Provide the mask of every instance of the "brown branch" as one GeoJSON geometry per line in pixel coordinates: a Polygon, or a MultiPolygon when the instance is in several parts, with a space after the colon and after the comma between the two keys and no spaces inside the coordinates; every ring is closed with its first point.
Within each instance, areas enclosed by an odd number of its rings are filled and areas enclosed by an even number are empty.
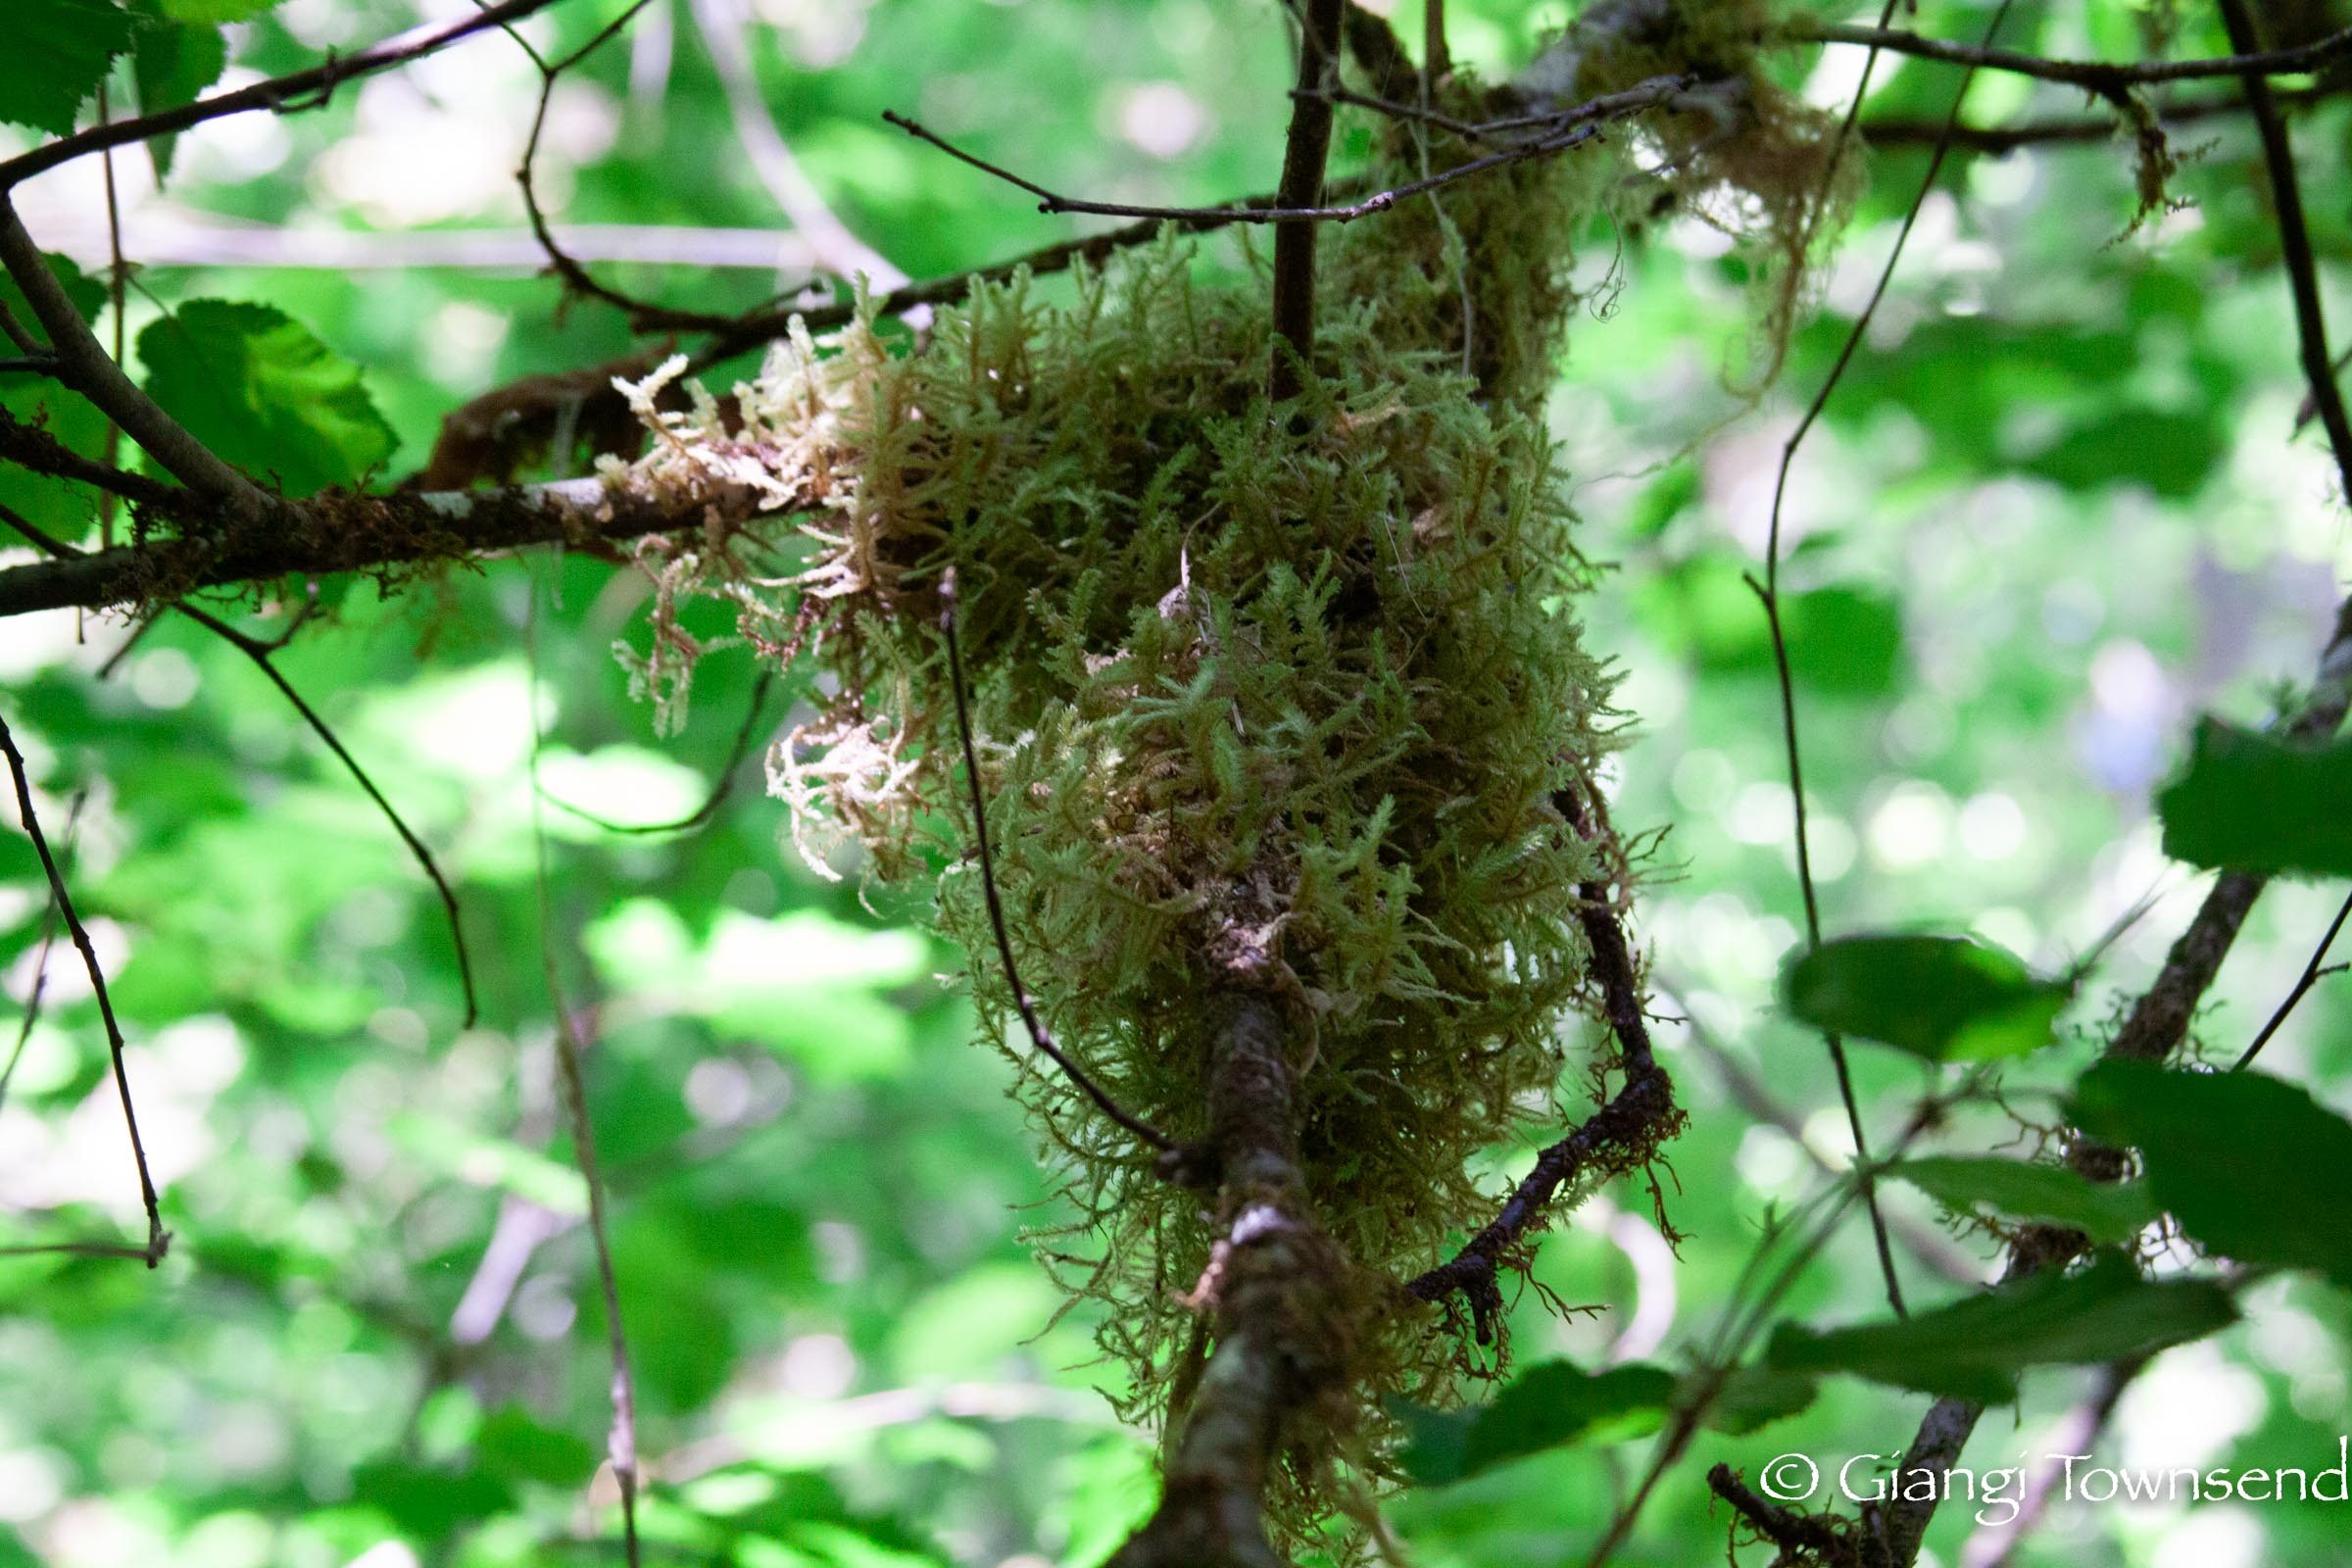
{"type": "Polygon", "coordinates": [[[557,0],[507,0],[441,28],[419,27],[346,58],[330,58],[321,65],[158,113],[100,125],[55,140],[0,164],[0,196],[35,174],[95,151],[142,142],[230,115],[257,110],[286,113],[322,106],[339,84],[424,57],[486,28],[504,26],[555,4],[557,0]]]}
{"type": "Polygon", "coordinates": [[[2128,63],[2063,61],[2012,50],[1954,43],[1886,26],[1795,22],[1768,33],[1763,41],[1775,44],[1846,44],[1971,68],[1987,69],[2072,85],[2110,98],[2145,84],[2232,76],[2250,77],[2310,73],[2352,54],[2352,29],[2341,30],[2303,47],[2259,52],[2241,47],[2236,55],[2186,61],[2128,63]]]}
{"type": "MultiPolygon", "coordinates": [[[[2003,125],[1951,127],[1948,139],[1953,150],[1999,156],[2031,146],[2053,144],[2098,144],[2113,140],[2119,132],[2129,133],[2132,126],[2111,114],[2033,119],[2003,125]]],[[[1932,145],[1947,137],[1940,122],[1890,117],[1863,120],[1857,129],[1873,147],[1932,145]]],[[[2163,124],[2185,124],[2245,113],[2249,105],[2241,95],[2149,106],[2154,119],[2163,124]]],[[[2305,106],[2342,95],[2342,89],[2325,86],[2274,94],[2281,106],[2305,106]]]]}
{"type": "Polygon", "coordinates": [[[1199,1297],[1212,1309],[1217,1346],[1198,1383],[1181,1437],[1164,1465],[1164,1494],[1151,1520],[1111,1558],[1108,1568],[1287,1568],[1265,1532],[1261,1500],[1275,1463],[1295,1433],[1326,1431],[1343,1415],[1332,1406],[1346,1385],[1345,1257],[1318,1229],[1308,1209],[1297,1148],[1297,1109],[1282,1019],[1272,999],[1233,975],[1204,980],[1214,999],[1205,1094],[1213,1153],[1222,1179],[1215,1249],[1199,1297]]]}
{"type": "MultiPolygon", "coordinates": [[[[1604,876],[1580,884],[1579,919],[1587,939],[1592,975],[1601,995],[1603,1013],[1619,1045],[1623,1082],[1615,1097],[1579,1127],[1540,1152],[1532,1170],[1514,1190],[1495,1218],[1468,1241],[1454,1257],[1408,1282],[1405,1289],[1416,1299],[1435,1302],[1459,1290],[1469,1300],[1477,1342],[1491,1344],[1502,1300],[1496,1281],[1499,1269],[1562,1186],[1591,1174],[1614,1177],[1644,1163],[1680,1119],[1669,1075],[1654,1060],[1635,963],[1604,876]]],[[[1561,790],[1553,800],[1578,835],[1595,841],[1592,817],[1573,791],[1561,790]]]]}
{"type": "Polygon", "coordinates": [[[247,520],[261,520],[282,505],[208,449],[127,378],[116,361],[105,352],[63,288],[5,195],[0,195],[0,260],[47,333],[60,380],[85,397],[134,440],[169,472],[192,489],[247,520]]]}
{"type": "MultiPolygon", "coordinates": [[[[1336,84],[1344,6],[1341,0],[1307,0],[1301,14],[1297,84],[1277,193],[1276,207],[1301,212],[1320,207],[1334,118],[1326,88],[1336,84]]],[[[1269,398],[1278,404],[1297,395],[1313,365],[1316,229],[1312,221],[1291,220],[1276,225],[1272,285],[1272,317],[1276,338],[1268,383],[1269,398]]]]}
{"type": "MultiPolygon", "coordinates": [[[[914,121],[886,110],[883,119],[959,160],[1039,198],[1039,212],[1133,218],[1188,225],[1213,226],[1235,222],[1284,224],[1325,222],[1347,223],[1387,211],[1406,198],[1513,163],[1565,151],[1597,138],[1603,122],[1621,119],[1666,103],[1696,80],[1688,74],[1652,77],[1624,91],[1593,100],[1547,119],[1556,130],[1512,144],[1504,150],[1349,203],[1334,205],[1248,205],[1204,208],[1108,203],[1066,197],[953,145],[914,121]]],[[[1318,92],[1299,95],[1303,98],[1328,99],[1330,95],[1318,92]]]]}
{"type": "Polygon", "coordinates": [[[298,573],[320,575],[471,558],[524,546],[581,540],[618,540],[704,527],[706,501],[718,506],[722,516],[753,516],[757,497],[668,498],[612,488],[594,477],[525,487],[449,494],[321,497],[290,509],[291,526],[233,526],[216,538],[163,540],[0,569],[0,617],[55,608],[99,608],[298,573]]]}
{"type": "Polygon", "coordinates": [[[89,485],[167,516],[186,516],[200,510],[203,502],[191,492],[79,455],[39,426],[22,421],[4,409],[0,409],[0,459],[41,474],[89,485]]]}
{"type": "MultiPolygon", "coordinates": [[[[57,927],[58,905],[53,897],[45,903],[41,934],[19,1031],[5,1067],[0,1067],[0,1105],[5,1105],[8,1091],[42,1010],[57,927]]],[[[74,836],[87,796],[86,789],[76,791],[70,804],[63,838],[62,870],[71,873],[74,852],[74,836]]]]}
{"type": "MultiPolygon", "coordinates": [[[[88,934],[74,906],[67,884],[38,820],[24,760],[4,717],[0,717],[0,755],[4,755],[11,774],[21,822],[35,848],[57,908],[81,958],[100,1013],[109,1048],[114,1076],[133,1155],[148,1231],[146,1247],[140,1251],[118,1254],[140,1256],[151,1270],[160,1264],[172,1237],[161,1225],[159,1201],[138,1126],[124,1059],[125,1045],[100,964],[88,934]]],[[[88,1250],[77,1244],[74,1250],[88,1250]]]]}
{"type": "Polygon", "coordinates": [[[1820,1516],[1802,1513],[1772,1502],[1750,1488],[1726,1463],[1718,1463],[1709,1470],[1705,1479],[1710,1490],[1742,1516],[1761,1535],[1787,1554],[1802,1553],[1836,1561],[1845,1555],[1845,1543],[1842,1533],[1820,1516]]]}
{"type": "MultiPolygon", "coordinates": [[[[2315,260],[2290,143],[2263,73],[2250,69],[2242,74],[2242,88],[2260,136],[2296,317],[2299,354],[2309,392],[2328,439],[2346,500],[2352,502],[2352,425],[2330,362],[2315,260]]],[[[2241,57],[2252,57],[2259,40],[2243,0],[2218,0],[2229,38],[2241,57]]],[[[2352,30],[2337,37],[2352,41],[2352,30]]]]}

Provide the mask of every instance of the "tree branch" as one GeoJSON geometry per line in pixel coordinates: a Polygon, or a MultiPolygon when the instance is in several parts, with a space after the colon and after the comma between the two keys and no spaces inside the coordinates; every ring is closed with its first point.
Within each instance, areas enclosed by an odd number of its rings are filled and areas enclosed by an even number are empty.
{"type": "Polygon", "coordinates": [[[2012,50],[1955,43],[1885,26],[1798,22],[1774,30],[1763,40],[1770,44],[1808,43],[1856,45],[1941,63],[1999,71],[2076,86],[2109,98],[2140,85],[2230,76],[2254,77],[2314,72],[2334,61],[2352,55],[2352,29],[2342,30],[2300,48],[2258,52],[2244,48],[2236,55],[2186,61],[2124,63],[2063,61],[2012,50]]]}
{"type": "Polygon", "coordinates": [[[1212,1311],[1217,1345],[1184,1417],[1184,1432],[1164,1466],[1164,1496],[1151,1519],[1110,1561],[1109,1568],[1286,1568],[1264,1530],[1262,1498],[1274,1465],[1292,1435],[1327,1431],[1344,1416],[1333,1397],[1346,1384],[1345,1257],[1317,1227],[1307,1205],[1297,1147],[1297,1109],[1282,1018],[1270,996],[1231,975],[1203,982],[1213,989],[1206,1092],[1212,1148],[1222,1184],[1212,1259],[1194,1298],[1212,1311]]]}
{"type": "MultiPolygon", "coordinates": [[[[1592,975],[1601,995],[1603,1012],[1619,1045],[1623,1082],[1616,1096],[1574,1131],[1541,1152],[1531,1172],[1518,1185],[1497,1215],[1452,1258],[1410,1281],[1404,1288],[1413,1298],[1435,1302],[1459,1290],[1469,1299],[1477,1342],[1491,1344],[1502,1300],[1496,1281],[1499,1268],[1561,1187],[1592,1172],[1606,1177],[1629,1171],[1645,1161],[1681,1120],[1669,1076],[1655,1062],[1634,960],[1604,877],[1580,884],[1579,919],[1587,939],[1592,975]]],[[[1553,798],[1574,832],[1594,841],[1592,819],[1573,791],[1561,790],[1553,798]]]]}
{"type": "Polygon", "coordinates": [[[216,456],[134,384],[96,340],[5,195],[0,193],[0,264],[17,284],[48,336],[60,380],[79,392],[190,489],[220,504],[247,521],[261,519],[281,504],[216,456]]]}
{"type": "Polygon", "coordinates": [[[555,4],[557,0],[507,0],[443,27],[417,27],[355,55],[207,98],[164,112],[100,125],[61,138],[0,163],[0,196],[33,175],[92,152],[142,142],[230,115],[262,109],[284,114],[324,104],[339,84],[430,55],[474,33],[509,24],[555,4]]]}
{"type": "MultiPolygon", "coordinates": [[[[1337,84],[1341,28],[1345,8],[1341,0],[1306,0],[1298,47],[1298,91],[1294,96],[1276,206],[1298,212],[1319,207],[1335,114],[1326,89],[1337,84]]],[[[1285,221],[1276,226],[1273,270],[1273,323],[1277,339],[1268,384],[1270,400],[1279,403],[1298,394],[1313,361],[1316,227],[1309,221],[1285,221]]]]}

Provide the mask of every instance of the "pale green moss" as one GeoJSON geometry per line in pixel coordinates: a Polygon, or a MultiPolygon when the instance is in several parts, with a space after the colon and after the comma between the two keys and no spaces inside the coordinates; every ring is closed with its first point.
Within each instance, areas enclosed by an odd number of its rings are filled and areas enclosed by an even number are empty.
{"type": "MultiPolygon", "coordinates": [[[[863,319],[831,341],[780,344],[727,431],[705,400],[681,416],[644,415],[662,436],[634,478],[700,494],[726,477],[818,507],[809,567],[790,583],[760,582],[732,562],[726,529],[659,564],[668,593],[699,585],[739,605],[745,636],[777,659],[816,658],[840,695],[779,750],[770,772],[813,856],[846,831],[888,878],[936,870],[941,923],[974,956],[967,977],[992,1038],[1005,1043],[1084,1220],[1042,1250],[1073,1292],[1107,1300],[1102,1343],[1129,1369],[1135,1412],[1162,1411],[1199,1348],[1188,1293],[1209,1255],[1199,1195],[1156,1179],[1143,1151],[1028,1051],[991,948],[956,752],[938,587],[952,567],[1000,885],[1023,977],[1058,1038],[1124,1105],[1187,1140],[1201,1126],[1203,975],[1245,947],[1291,1005],[1303,1166],[1317,1216],[1359,1271],[1358,1390],[1433,1396],[1452,1378],[1460,1349],[1404,1303],[1397,1282],[1436,1263],[1494,1211],[1467,1166],[1531,1116],[1557,1123],[1563,1030],[1586,977],[1577,884],[1613,871],[1560,817],[1554,792],[1585,786],[1616,735],[1609,674],[1581,645],[1575,604],[1589,584],[1541,412],[1567,309],[1571,238],[1627,175],[1613,147],[1516,165],[1325,235],[1314,377],[1293,405],[1266,404],[1271,340],[1264,287],[1205,288],[1173,238],[1078,280],[1074,303],[1049,308],[1019,279],[941,312],[919,352],[895,354],[863,319]]],[[[1404,175],[1478,149],[1397,147],[1404,175]]]]}

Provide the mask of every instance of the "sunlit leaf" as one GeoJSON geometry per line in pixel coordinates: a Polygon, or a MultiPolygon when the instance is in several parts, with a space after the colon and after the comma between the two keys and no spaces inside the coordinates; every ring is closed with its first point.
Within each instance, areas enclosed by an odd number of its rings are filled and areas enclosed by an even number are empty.
{"type": "Polygon", "coordinates": [[[2054,1022],[2072,997],[2068,987],[2039,977],[2009,954],[1972,939],[1924,935],[1874,935],[1838,939],[1793,959],[1783,973],[1782,998],[1791,1014],[1817,1027],[1886,1044],[1933,1061],[1994,1059],[2024,1054],[2049,1043],[2054,1022]]]}
{"type": "Polygon", "coordinates": [[[390,456],[396,440],[366,390],[357,368],[335,356],[307,329],[270,306],[216,300],[192,300],[147,327],[137,340],[151,394],[218,456],[298,497],[356,481],[390,456]]]}
{"type": "Polygon", "coordinates": [[[2194,864],[2278,873],[2352,874],[2352,738],[2319,748],[2293,746],[2273,736],[2240,730],[2207,717],[2197,725],[2186,769],[2158,799],[2166,854],[2194,864]]]}

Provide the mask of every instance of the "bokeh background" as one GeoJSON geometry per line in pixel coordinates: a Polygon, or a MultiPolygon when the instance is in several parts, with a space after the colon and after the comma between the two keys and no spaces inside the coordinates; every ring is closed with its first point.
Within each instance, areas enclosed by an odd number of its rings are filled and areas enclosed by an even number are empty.
{"type": "MultiPolygon", "coordinates": [[[[546,803],[552,923],[543,942],[530,760],[549,799],[627,823],[673,818],[701,803],[756,698],[747,655],[706,661],[683,735],[659,743],[611,648],[643,635],[644,580],[602,562],[550,555],[434,578],[391,604],[345,584],[280,659],[457,882],[485,1004],[467,1030],[440,906],[381,818],[247,661],[192,626],[53,612],[0,623],[0,676],[114,986],[174,1250],[163,1266],[59,1256],[0,1258],[0,1565],[362,1568],[616,1561],[602,1308],[555,1090],[546,947],[594,1030],[590,1085],[635,1371],[653,1560],[784,1568],[1097,1563],[1152,1502],[1151,1440],[1112,1418],[1084,1307],[1065,1312],[1022,1240],[1064,1217],[918,899],[820,880],[798,861],[754,759],[705,831],[626,837],[546,803]]],[[[2292,320],[2250,128],[2223,118],[2178,131],[2180,207],[2137,225],[2127,141],[1953,157],[1860,355],[1794,470],[1787,566],[1816,868],[1830,929],[1966,928],[2057,971],[2153,897],[2095,970],[2052,1057],[2011,1075],[2031,1120],[2192,908],[2200,883],[2161,855],[2149,805],[2200,710],[2254,723],[2308,666],[2352,565],[2352,539],[2315,430],[2298,437],[2292,320]]],[[[1580,1316],[1525,1293],[1512,1312],[1518,1358],[1670,1359],[1713,1327],[1768,1211],[1822,1189],[1852,1152],[1820,1041],[1776,1014],[1774,979],[1802,927],[1769,643],[1752,596],[1779,450],[1870,290],[1927,157],[1891,144],[1777,388],[1751,401],[1750,257],[1695,220],[1628,241],[1596,221],[1575,263],[1589,298],[1568,342],[1552,418],[1592,559],[1615,564],[1583,612],[1636,727],[1613,780],[1620,827],[1662,831],[1636,913],[1691,1127],[1670,1152],[1674,1258],[1641,1190],[1603,1192],[1546,1239],[1535,1275],[1580,1316]]],[[[929,278],[1085,231],[883,125],[892,108],[1058,189],[1134,202],[1209,203],[1271,186],[1287,109],[1284,22],[1264,0],[660,0],[556,88],[539,188],[580,258],[632,291],[710,311],[799,293],[826,268],[929,278]]],[[[523,51],[496,34],[343,89],[318,112],[222,120],[178,139],[166,182],[139,151],[117,158],[129,335],[199,297],[269,301],[359,366],[398,440],[388,476],[421,465],[444,411],[518,374],[578,368],[634,347],[622,318],[543,278],[514,181],[539,80],[523,51]]],[[[2329,1463],[2346,1421],[2346,1299],[2283,1280],[2261,1288],[2241,1328],[2167,1355],[2127,1394],[2101,1452],[2132,1465],[2329,1463]]],[[[0,1105],[0,1244],[136,1233],[135,1192],[88,986],[61,946],[0,1105]]],[[[1647,1456],[1635,1441],[1547,1455],[1392,1504],[1399,1535],[1428,1568],[1579,1561],[1647,1456]]],[[[2340,1507],[2058,1507],[2021,1561],[2206,1568],[2340,1561],[2340,1507]]],[[[1811,1411],[1743,1439],[1708,1436],[1648,1505],[1623,1563],[1712,1561],[1729,1523],[1698,1483],[1707,1462],[1898,1450],[1921,1401],[1837,1382],[1811,1411]]],[[[2197,1035],[2233,1055],[2292,983],[2342,890],[2281,884],[2260,906],[2197,1035]]],[[[230,86],[466,9],[462,0],[290,0],[230,30],[230,86]]],[[[1885,1196],[1915,1295],[1951,1298],[1992,1276],[1996,1248],[1897,1188],[1885,1196]]],[[[19,192],[34,236],[101,276],[111,252],[100,163],[83,159],[19,192]]],[[[2266,1053],[2271,1067],[2352,1103],[2352,982],[2323,983],[2266,1053]]],[[[2297,145],[2328,285],[2346,279],[2348,115],[2327,104],[2298,117],[2297,145]]],[[[2018,4],[2004,41],[2053,54],[2124,58],[2143,47],[2138,7],[2018,4]]],[[[0,846],[0,964],[19,1003],[40,969],[45,889],[21,838],[0,846]]],[[[1453,0],[1456,58],[1497,75],[1530,58],[1561,7],[1453,0]]],[[[1785,1310],[1816,1322],[1877,1315],[1876,1262],[1857,1224],[1805,1275],[1785,1310]]],[[[2050,1371],[1980,1432],[1973,1463],[2048,1450],[2086,1381],[2050,1371]]],[[[1864,1105],[1883,1139],[1932,1079],[1918,1062],[1854,1048],[1864,1105]]],[[[1953,74],[1887,61],[1865,109],[1878,122],[1940,117],[1953,74]]],[[[1975,123],[2083,114],[2081,95],[1987,74],[1968,103],[1975,123]]],[[[1791,78],[1823,104],[1851,93],[1858,52],[1791,54],[1791,78]]],[[[621,8],[586,2],[524,24],[550,51],[578,45],[621,8]]],[[[1978,1112],[1945,1130],[1955,1151],[2013,1143],[2017,1124],[1978,1112]]],[[[1930,0],[1920,30],[1973,36],[1989,11],[1930,0]]],[[[1975,1525],[1951,1506],[1929,1541],[1936,1563],[1961,1561],[1975,1525]]],[[[749,722],[777,734],[803,696],[787,679],[749,722]]],[[[2184,46],[2224,52],[2200,12],[2184,46]]],[[[1494,1152],[1498,1191],[1529,1152],[1494,1152]]]]}

